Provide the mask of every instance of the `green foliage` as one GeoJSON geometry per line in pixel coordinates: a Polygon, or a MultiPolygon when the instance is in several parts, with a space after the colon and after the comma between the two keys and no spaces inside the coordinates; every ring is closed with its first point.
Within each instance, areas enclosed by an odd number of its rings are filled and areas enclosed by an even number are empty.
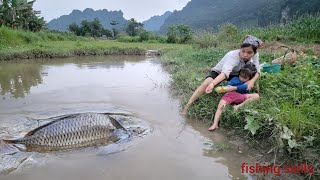
{"type": "Polygon", "coordinates": [[[34,44],[39,42],[54,41],[58,41],[73,40],[80,39],[82,38],[78,38],[72,34],[65,32],[46,31],[34,32],[18,30],[13,30],[9,28],[5,27],[0,27],[0,48],[6,48],[11,47],[23,46],[27,44],[34,44]]]}
{"type": "Polygon", "coordinates": [[[70,24],[69,27],[69,31],[74,33],[75,35],[80,36],[84,36],[99,37],[103,36],[103,35],[107,37],[112,37],[113,35],[111,31],[106,29],[104,29],[102,25],[98,19],[94,19],[92,22],[85,20],[81,22],[81,26],[79,26],[75,23],[70,24]]]}
{"type": "Polygon", "coordinates": [[[140,38],[137,36],[133,37],[126,35],[121,35],[123,36],[119,36],[117,40],[120,42],[140,42],[140,38]]]}
{"type": "Polygon", "coordinates": [[[117,21],[113,20],[110,22],[111,27],[112,25],[111,36],[113,39],[116,38],[119,32],[115,27],[118,23],[119,24],[117,21]]]}
{"type": "Polygon", "coordinates": [[[140,42],[146,41],[150,39],[151,33],[145,30],[142,30],[139,35],[140,38],[140,42]]]}
{"type": "Polygon", "coordinates": [[[44,19],[42,17],[38,17],[39,11],[34,11],[32,6],[35,1],[31,1],[29,2],[26,0],[4,0],[0,6],[0,26],[4,25],[5,26],[13,28],[20,28],[25,30],[36,31],[40,31],[44,25],[45,23],[44,19]]]}
{"type": "Polygon", "coordinates": [[[252,116],[246,116],[246,118],[245,118],[247,123],[244,128],[244,129],[248,130],[253,134],[251,135],[255,135],[256,131],[258,130],[260,126],[259,127],[259,122],[255,120],[254,119],[252,116]]]}
{"type": "MultiPolygon", "coordinates": [[[[305,15],[292,20],[292,21],[283,26],[277,25],[270,26],[265,28],[249,28],[245,29],[241,28],[229,23],[225,24],[220,27],[218,32],[204,31],[198,31],[193,35],[191,43],[196,46],[201,48],[216,47],[222,47],[226,46],[230,47],[230,44],[239,44],[233,48],[238,48],[246,35],[252,34],[260,38],[265,41],[271,41],[300,42],[304,42],[308,43],[313,42],[317,43],[320,42],[320,15],[311,16],[313,15],[305,15]]],[[[268,58],[271,60],[271,57],[268,58]]]]}
{"type": "Polygon", "coordinates": [[[129,21],[127,26],[125,30],[128,35],[131,36],[137,36],[143,29],[143,24],[138,22],[133,18],[132,17],[129,21]]]}
{"type": "Polygon", "coordinates": [[[192,39],[191,43],[196,46],[202,48],[217,47],[218,44],[218,42],[219,44],[217,35],[212,33],[212,32],[204,30],[197,30],[192,37],[192,39]]]}
{"type": "MultiPolygon", "coordinates": [[[[156,42],[150,43],[123,43],[112,40],[101,40],[87,37],[87,38],[76,36],[68,32],[47,31],[33,32],[28,32],[20,30],[15,30],[5,27],[0,27],[0,60],[22,59],[37,58],[43,58],[66,57],[74,56],[95,55],[144,55],[147,49],[161,49],[161,53],[167,51],[176,47],[178,45],[170,44],[161,44],[156,42]]],[[[141,38],[137,37],[135,38],[139,39],[141,38]]]]}
{"type": "Polygon", "coordinates": [[[301,16],[295,19],[287,25],[288,29],[288,33],[292,34],[290,35],[296,37],[298,38],[296,39],[309,39],[313,40],[318,43],[320,42],[320,30],[319,32],[320,26],[320,14],[317,14],[314,16],[309,15],[301,16]]]}
{"type": "Polygon", "coordinates": [[[168,37],[167,42],[170,43],[176,43],[181,44],[186,43],[192,39],[192,34],[193,34],[190,27],[186,25],[173,25],[169,27],[167,34],[168,37]]]}
{"type": "Polygon", "coordinates": [[[142,30],[138,36],[133,37],[129,36],[125,33],[120,33],[117,40],[120,42],[140,42],[157,43],[165,43],[166,41],[166,37],[161,36],[148,31],[142,30]]]}

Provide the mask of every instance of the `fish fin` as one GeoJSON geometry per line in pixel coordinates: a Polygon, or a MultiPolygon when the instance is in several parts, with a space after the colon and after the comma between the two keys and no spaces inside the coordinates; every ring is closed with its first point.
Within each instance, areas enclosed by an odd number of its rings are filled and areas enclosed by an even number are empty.
{"type": "Polygon", "coordinates": [[[118,129],[120,129],[127,130],[117,121],[119,120],[117,120],[111,116],[110,115],[106,115],[110,118],[112,124],[114,124],[112,125],[118,129]]]}
{"type": "Polygon", "coordinates": [[[71,118],[75,117],[79,115],[79,112],[78,114],[64,115],[58,116],[50,119],[54,119],[54,120],[48,123],[38,127],[27,133],[24,137],[32,136],[35,132],[43,128],[52,124],[56,122],[67,118],[71,118]],[[58,118],[60,119],[55,119],[58,118]]]}
{"type": "Polygon", "coordinates": [[[27,133],[24,137],[32,136],[35,132],[41,129],[54,123],[58,121],[60,121],[60,119],[56,120],[53,121],[38,127],[27,133]]]}

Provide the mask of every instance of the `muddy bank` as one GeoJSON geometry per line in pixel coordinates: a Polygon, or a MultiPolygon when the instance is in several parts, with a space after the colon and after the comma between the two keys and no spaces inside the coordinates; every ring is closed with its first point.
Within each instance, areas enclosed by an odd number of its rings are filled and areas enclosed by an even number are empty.
{"type": "Polygon", "coordinates": [[[97,48],[85,49],[87,48],[81,49],[73,49],[62,51],[57,51],[49,49],[34,49],[18,50],[6,51],[0,52],[0,60],[4,60],[25,59],[46,58],[61,58],[65,57],[84,56],[106,55],[145,55],[147,51],[147,50],[140,48],[119,48],[113,47],[115,48],[97,48]]]}

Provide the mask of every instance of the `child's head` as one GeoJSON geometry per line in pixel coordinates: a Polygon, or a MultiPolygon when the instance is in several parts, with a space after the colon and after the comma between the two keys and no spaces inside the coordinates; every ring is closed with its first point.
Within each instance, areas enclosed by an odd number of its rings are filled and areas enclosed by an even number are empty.
{"type": "Polygon", "coordinates": [[[246,82],[252,79],[255,75],[257,71],[257,70],[254,64],[252,63],[248,63],[240,70],[239,77],[240,81],[242,82],[246,82]]]}

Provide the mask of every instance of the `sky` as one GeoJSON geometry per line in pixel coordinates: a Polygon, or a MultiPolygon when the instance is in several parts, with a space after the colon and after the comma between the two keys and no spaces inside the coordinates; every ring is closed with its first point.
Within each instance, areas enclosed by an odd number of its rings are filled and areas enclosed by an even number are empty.
{"type": "Polygon", "coordinates": [[[181,10],[190,0],[78,0],[74,1],[62,0],[36,0],[33,7],[36,10],[41,10],[41,16],[48,22],[53,19],[57,18],[61,16],[71,14],[72,10],[77,9],[82,11],[86,8],[91,8],[95,10],[103,9],[107,9],[109,11],[115,11],[122,10],[125,19],[135,18],[137,21],[142,22],[149,19],[151,17],[157,15],[161,15],[168,11],[181,10]]]}

